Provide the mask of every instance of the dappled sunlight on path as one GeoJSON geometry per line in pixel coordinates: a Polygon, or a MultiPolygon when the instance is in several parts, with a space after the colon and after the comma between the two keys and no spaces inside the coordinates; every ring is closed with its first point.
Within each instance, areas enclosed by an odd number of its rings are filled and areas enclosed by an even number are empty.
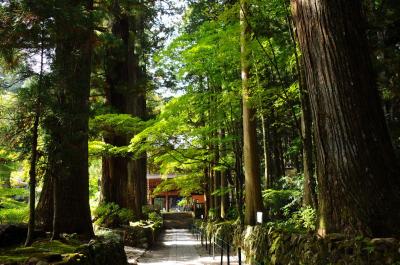
{"type": "MultiPolygon", "coordinates": [[[[206,252],[204,248],[202,248],[201,243],[194,238],[188,229],[167,229],[162,236],[158,245],[153,249],[149,251],[142,257],[138,260],[138,264],[155,265],[205,265],[220,264],[220,256],[216,256],[215,259],[206,252]]],[[[231,262],[232,265],[237,263],[231,262]]]]}

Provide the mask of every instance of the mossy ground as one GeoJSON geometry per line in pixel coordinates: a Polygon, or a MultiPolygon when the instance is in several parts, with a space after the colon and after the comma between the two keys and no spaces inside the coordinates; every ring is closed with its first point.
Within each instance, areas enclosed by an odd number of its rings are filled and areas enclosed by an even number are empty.
{"type": "Polygon", "coordinates": [[[0,264],[4,264],[15,262],[23,262],[32,257],[53,257],[59,255],[69,254],[75,253],[78,247],[84,243],[74,239],[63,239],[62,241],[56,240],[52,241],[46,240],[41,240],[33,243],[31,247],[27,247],[19,246],[1,249],[0,250],[0,264]]]}

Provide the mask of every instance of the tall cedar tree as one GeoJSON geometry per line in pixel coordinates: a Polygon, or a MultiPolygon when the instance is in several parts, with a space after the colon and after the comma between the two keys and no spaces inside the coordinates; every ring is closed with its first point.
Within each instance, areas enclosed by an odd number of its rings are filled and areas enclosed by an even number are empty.
{"type": "Polygon", "coordinates": [[[263,211],[263,206],[261,194],[261,180],[259,174],[259,161],[257,149],[256,114],[256,110],[251,106],[249,101],[250,97],[250,82],[249,78],[250,68],[250,61],[249,63],[250,51],[249,47],[250,41],[250,27],[248,23],[248,0],[240,0],[240,25],[241,65],[242,86],[243,108],[243,138],[244,144],[243,151],[245,175],[245,213],[244,222],[248,225],[255,225],[256,221],[256,213],[259,211],[263,211]]]}
{"type": "Polygon", "coordinates": [[[53,238],[57,238],[60,233],[76,233],[88,237],[93,237],[93,230],[91,220],[89,203],[88,148],[89,95],[91,68],[92,44],[92,29],[90,16],[93,4],[91,0],[70,1],[59,0],[55,2],[57,10],[63,10],[55,15],[56,36],[55,65],[57,106],[54,106],[54,116],[48,129],[53,143],[53,149],[49,155],[52,155],[52,168],[54,180],[54,205],[53,238]]]}
{"type": "MultiPolygon", "coordinates": [[[[139,63],[142,47],[144,25],[142,11],[135,12],[135,16],[124,13],[121,8],[119,1],[114,1],[112,7],[113,18],[111,24],[111,30],[114,38],[121,40],[119,48],[111,47],[107,52],[107,59],[106,80],[107,84],[106,95],[106,102],[120,113],[126,113],[142,119],[146,119],[146,99],[145,90],[143,84],[144,76],[144,72],[139,63]]],[[[139,218],[142,213],[142,207],[146,202],[146,156],[142,155],[140,158],[133,160],[129,158],[121,157],[103,157],[102,185],[101,189],[102,195],[102,202],[112,202],[116,203],[122,207],[132,209],[139,218]]],[[[115,146],[125,146],[129,144],[130,138],[126,135],[109,134],[105,137],[105,141],[115,146]]]]}
{"type": "Polygon", "coordinates": [[[320,216],[319,221],[319,234],[340,232],[361,234],[378,237],[399,235],[400,210],[400,187],[399,168],[388,133],[369,55],[360,0],[347,1],[343,0],[332,1],[328,0],[292,0],[292,11],[297,29],[301,48],[304,59],[306,84],[309,90],[311,104],[315,125],[320,216]]]}

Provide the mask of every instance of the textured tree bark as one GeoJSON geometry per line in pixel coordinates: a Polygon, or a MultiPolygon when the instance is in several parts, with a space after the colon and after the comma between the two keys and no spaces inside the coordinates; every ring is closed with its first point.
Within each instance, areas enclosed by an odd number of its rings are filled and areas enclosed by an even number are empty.
{"type": "MultiPolygon", "coordinates": [[[[111,31],[115,39],[121,39],[120,46],[111,48],[107,50],[106,67],[106,87],[105,91],[106,97],[106,104],[110,106],[118,113],[125,113],[127,104],[127,77],[128,73],[126,60],[128,56],[127,47],[129,39],[129,20],[126,16],[122,15],[118,1],[114,1],[112,12],[113,16],[111,31]]],[[[124,208],[129,208],[128,203],[127,181],[128,169],[127,167],[128,159],[124,157],[107,157],[102,158],[101,198],[101,203],[115,203],[124,208]]],[[[128,137],[125,135],[117,135],[113,133],[109,133],[103,137],[105,142],[118,147],[128,145],[128,137]]]]}
{"type": "MultiPolygon", "coordinates": [[[[131,23],[131,30],[130,39],[128,43],[128,97],[129,103],[127,106],[127,113],[144,120],[147,118],[145,70],[143,65],[140,64],[143,53],[144,25],[143,17],[139,9],[131,23]]],[[[140,217],[142,216],[142,206],[146,204],[147,188],[146,174],[147,172],[147,158],[145,153],[138,158],[133,160],[129,160],[128,165],[128,188],[128,192],[133,200],[133,208],[136,214],[140,217]]]]}
{"type": "Polygon", "coordinates": [[[244,144],[243,151],[245,175],[245,210],[244,223],[248,225],[256,225],[256,213],[259,211],[263,211],[263,207],[261,195],[261,180],[259,174],[259,159],[257,149],[256,112],[254,108],[250,106],[249,100],[250,96],[249,68],[249,56],[250,28],[247,20],[248,12],[248,4],[247,0],[240,0],[240,20],[241,38],[240,36],[241,52],[242,92],[243,102],[243,138],[244,144]]]}
{"type": "Polygon", "coordinates": [[[303,191],[303,199],[302,203],[304,207],[310,206],[316,209],[318,205],[316,190],[316,181],[314,177],[314,163],[313,152],[312,117],[310,101],[305,80],[304,71],[303,67],[304,63],[300,64],[300,57],[297,51],[298,46],[297,43],[297,37],[293,27],[293,23],[288,10],[287,19],[287,23],[289,28],[295,56],[297,75],[299,82],[300,97],[302,114],[301,119],[301,131],[303,163],[303,172],[304,176],[303,191]]]}
{"type": "Polygon", "coordinates": [[[311,108],[309,98],[307,92],[301,87],[301,106],[302,110],[301,123],[302,138],[303,166],[304,179],[303,188],[303,206],[310,206],[317,209],[316,185],[314,177],[313,149],[312,136],[312,119],[311,108]]]}
{"type": "MultiPolygon", "coordinates": [[[[220,198],[220,218],[225,219],[228,209],[228,195],[226,192],[226,188],[228,187],[227,176],[227,172],[224,168],[224,170],[220,171],[220,189],[224,191],[220,198]]],[[[225,137],[225,130],[221,129],[219,134],[221,145],[220,152],[220,156],[223,157],[225,156],[225,151],[226,147],[223,141],[225,137]]]]}
{"type": "MultiPolygon", "coordinates": [[[[38,203],[36,209],[36,225],[45,231],[49,232],[52,231],[53,225],[53,209],[54,205],[53,198],[53,189],[54,185],[53,182],[53,178],[50,173],[50,169],[54,167],[49,165],[48,169],[44,176],[43,182],[42,189],[38,203]]],[[[52,163],[49,160],[48,163],[52,163]]]]}
{"type": "Polygon", "coordinates": [[[400,192],[399,169],[384,119],[383,113],[368,51],[360,0],[347,1],[343,0],[332,1],[326,0],[292,0],[292,11],[297,29],[300,45],[304,58],[305,74],[315,126],[319,199],[319,234],[339,232],[379,237],[400,235],[400,229],[398,225],[400,221],[400,192]]]}
{"type": "Polygon", "coordinates": [[[49,130],[55,144],[53,155],[56,155],[54,166],[55,179],[54,184],[54,201],[53,238],[57,238],[60,233],[76,233],[88,237],[94,236],[91,220],[89,204],[88,148],[89,95],[91,68],[92,44],[92,26],[86,14],[91,12],[93,4],[91,0],[70,2],[60,0],[56,2],[56,7],[63,11],[56,15],[55,19],[57,38],[55,66],[58,106],[53,110],[56,114],[53,120],[53,126],[50,126],[49,130]]]}
{"type": "MultiPolygon", "coordinates": [[[[142,119],[146,119],[146,94],[144,85],[142,81],[144,70],[140,68],[139,64],[140,44],[141,40],[139,32],[142,30],[141,20],[136,17],[134,18],[122,14],[121,8],[118,1],[114,1],[113,11],[112,32],[115,38],[121,39],[121,46],[117,48],[113,47],[108,51],[106,78],[108,86],[106,90],[106,95],[107,103],[111,106],[119,113],[126,113],[142,119]]],[[[146,204],[147,187],[146,176],[146,156],[144,153],[141,158],[135,159],[124,157],[103,157],[103,166],[101,186],[102,200],[103,203],[112,202],[116,203],[122,207],[127,208],[132,210],[139,219],[142,214],[142,206],[146,204]]],[[[125,135],[113,135],[111,134],[104,137],[106,142],[116,146],[125,146],[129,144],[131,136],[125,135]]]]}
{"type": "MultiPolygon", "coordinates": [[[[101,194],[100,203],[106,203],[113,202],[124,208],[129,208],[127,196],[127,159],[122,157],[102,157],[102,169],[101,190],[101,194]]],[[[122,146],[124,145],[117,144],[116,137],[112,137],[111,139],[107,137],[106,143],[112,143],[116,146],[122,146]]]]}

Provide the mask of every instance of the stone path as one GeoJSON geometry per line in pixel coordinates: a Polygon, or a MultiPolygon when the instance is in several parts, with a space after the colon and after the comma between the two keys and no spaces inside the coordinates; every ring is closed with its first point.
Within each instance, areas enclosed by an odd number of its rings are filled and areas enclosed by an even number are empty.
{"type": "Polygon", "coordinates": [[[127,256],[128,264],[131,265],[137,265],[137,260],[147,251],[144,249],[137,248],[126,246],[125,245],[124,249],[127,256]]]}
{"type": "MultiPolygon", "coordinates": [[[[160,239],[158,244],[152,249],[148,251],[141,257],[137,260],[139,265],[213,265],[220,264],[220,257],[217,253],[215,259],[206,252],[205,248],[201,246],[201,243],[194,238],[188,229],[176,229],[166,229],[160,239]]],[[[231,264],[235,265],[238,264],[236,257],[231,257],[231,264]]],[[[227,264],[225,254],[224,259],[224,264],[227,264]]]]}

